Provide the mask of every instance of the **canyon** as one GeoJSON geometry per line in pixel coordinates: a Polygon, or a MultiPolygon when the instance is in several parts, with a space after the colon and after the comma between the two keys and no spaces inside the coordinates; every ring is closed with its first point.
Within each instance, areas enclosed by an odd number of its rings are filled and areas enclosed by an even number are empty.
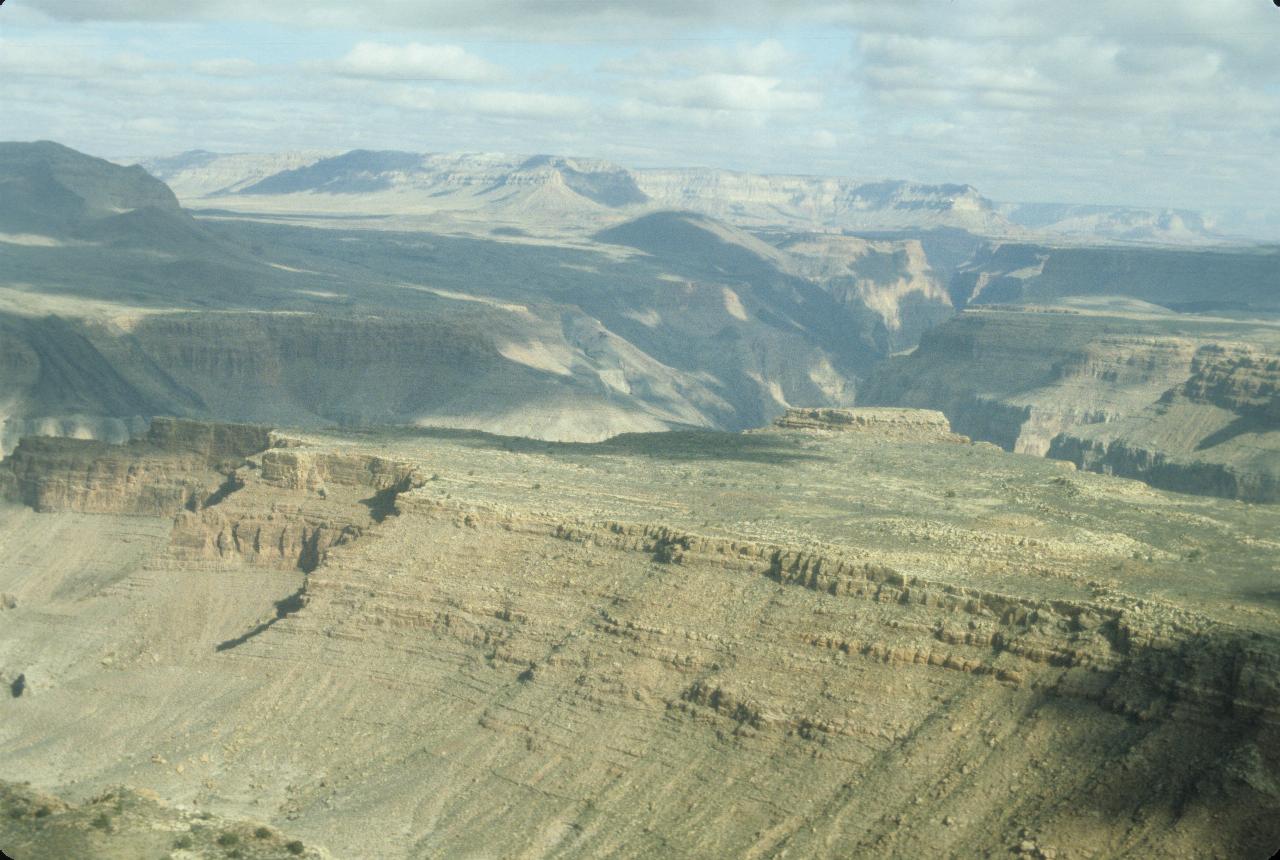
{"type": "Polygon", "coordinates": [[[935,411],[791,409],[773,427],[744,433],[666,432],[575,444],[434,428],[300,434],[164,418],[122,447],[95,440],[24,439],[0,467],[1,680],[24,688],[0,702],[0,780],[31,782],[6,788],[0,839],[85,847],[97,856],[177,857],[236,843],[253,856],[327,856],[520,855],[743,856],[953,855],[1265,857],[1277,840],[1280,652],[1274,507],[1175,494],[969,440],[935,411]]]}
{"type": "MultiPolygon", "coordinates": [[[[146,163],[181,191],[181,197],[138,167],[121,167],[50,143],[0,145],[0,265],[0,454],[33,433],[123,442],[157,416],[260,422],[296,427],[448,426],[563,441],[599,441],[620,433],[692,428],[741,430],[764,425],[790,406],[902,405],[943,410],[963,432],[1004,446],[1159,482],[1171,488],[1258,500],[1274,499],[1277,426],[1268,407],[1244,413],[1173,391],[1192,380],[1192,363],[1222,349],[1265,368],[1275,353],[1280,256],[1268,247],[1176,248],[1134,244],[1035,244],[999,220],[1002,209],[966,187],[760,177],[711,171],[632,171],[602,162],[558,157],[422,156],[404,153],[287,154],[272,158],[194,154],[146,163]]],[[[1273,397],[1263,369],[1252,397],[1273,397]]]]}
{"type": "Polygon", "coordinates": [[[1280,840],[1280,566],[1280,256],[1272,246],[1227,243],[1188,213],[1008,207],[961,185],[759,176],[697,169],[643,172],[583,158],[386,154],[180,155],[143,170],[41,143],[0,145],[0,688],[0,845],[16,857],[198,858],[728,856],[1266,857],[1280,840]]]}
{"type": "Polygon", "coordinates": [[[1101,301],[1090,298],[1055,306],[976,306],[925,335],[917,351],[882,364],[862,388],[858,402],[941,409],[960,431],[1010,450],[1070,460],[1082,468],[1139,478],[1168,489],[1265,502],[1280,502],[1280,327],[1265,319],[1189,316],[1133,300],[1101,301]]]}

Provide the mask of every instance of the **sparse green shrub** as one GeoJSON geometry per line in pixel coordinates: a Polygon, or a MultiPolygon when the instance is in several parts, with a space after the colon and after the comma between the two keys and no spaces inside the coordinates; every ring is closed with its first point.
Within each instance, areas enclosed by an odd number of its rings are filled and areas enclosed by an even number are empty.
{"type": "Polygon", "coordinates": [[[49,816],[53,811],[47,806],[40,806],[35,812],[35,816],[38,818],[43,818],[49,816]]]}
{"type": "Polygon", "coordinates": [[[104,812],[100,812],[90,821],[90,825],[96,828],[104,830],[110,829],[112,822],[111,816],[104,812]]]}
{"type": "Polygon", "coordinates": [[[227,847],[234,846],[239,843],[239,837],[235,833],[229,832],[223,832],[218,836],[216,841],[220,846],[227,847]]]}
{"type": "Polygon", "coordinates": [[[180,849],[188,849],[194,846],[194,841],[190,834],[185,834],[175,839],[174,847],[180,849]]]}
{"type": "Polygon", "coordinates": [[[287,851],[292,855],[299,856],[305,853],[305,846],[301,841],[295,840],[290,842],[285,846],[287,851]]]}
{"type": "Polygon", "coordinates": [[[947,489],[944,493],[944,497],[949,499],[956,498],[957,494],[954,489],[947,489]]]}
{"type": "Polygon", "coordinates": [[[254,832],[254,836],[259,839],[268,839],[273,835],[270,828],[263,826],[258,826],[254,832]]]}

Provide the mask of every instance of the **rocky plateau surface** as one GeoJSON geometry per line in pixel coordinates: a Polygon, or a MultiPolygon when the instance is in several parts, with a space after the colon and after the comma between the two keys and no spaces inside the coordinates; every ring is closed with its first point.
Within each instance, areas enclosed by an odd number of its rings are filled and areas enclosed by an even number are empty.
{"type": "Polygon", "coordinates": [[[1182,495],[965,440],[936,411],[791,409],[774,428],[742,434],[691,432],[627,435],[597,444],[558,443],[437,428],[322,435],[177,421],[154,422],[148,437],[121,447],[80,440],[24,441],[4,464],[0,513],[0,677],[15,693],[0,701],[0,779],[32,783],[5,801],[22,813],[0,821],[0,845],[64,845],[67,815],[107,815],[112,825],[73,828],[104,854],[126,845],[141,857],[215,856],[262,841],[340,856],[785,856],[1266,857],[1280,840],[1280,625],[1275,508],[1182,495]],[[151,794],[164,804],[127,815],[104,808],[151,794]]]}

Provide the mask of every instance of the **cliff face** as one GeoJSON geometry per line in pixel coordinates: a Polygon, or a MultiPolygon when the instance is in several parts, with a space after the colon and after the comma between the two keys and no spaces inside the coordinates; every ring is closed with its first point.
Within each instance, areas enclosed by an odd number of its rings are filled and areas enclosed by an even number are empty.
{"type": "Polygon", "coordinates": [[[308,573],[318,567],[331,549],[357,541],[378,522],[398,513],[397,496],[421,482],[412,466],[365,454],[334,454],[318,455],[291,450],[267,450],[250,467],[229,476],[222,492],[193,509],[177,513],[171,541],[171,555],[185,562],[230,564],[280,568],[308,573]]]}
{"type": "Polygon", "coordinates": [[[68,511],[146,515],[170,515],[183,508],[197,508],[202,500],[215,494],[227,476],[247,458],[274,444],[266,428],[156,418],[145,436],[125,445],[61,438],[23,437],[0,473],[0,489],[5,497],[43,511],[68,511]]]}
{"type": "Polygon", "coordinates": [[[357,540],[369,526],[396,513],[396,496],[421,482],[412,466],[365,454],[315,454],[278,447],[289,444],[262,427],[156,418],[145,437],[120,446],[93,441],[33,437],[23,439],[0,473],[0,488],[7,499],[43,511],[166,517],[174,520],[170,555],[187,563],[217,562],[311,571],[331,547],[357,540]]]}
{"type": "Polygon", "coordinates": [[[1108,425],[1068,429],[1052,441],[1048,455],[1074,461],[1083,468],[1140,478],[1160,487],[1187,492],[1205,492],[1253,501],[1280,502],[1280,357],[1243,344],[1214,344],[1198,349],[1191,364],[1189,378],[1165,391],[1158,400],[1138,413],[1108,425]]]}
{"type": "MultiPolygon", "coordinates": [[[[1274,601],[1260,595],[1274,565],[1274,517],[1216,499],[1183,499],[962,441],[935,412],[793,410],[776,429],[745,434],[650,434],[594,445],[560,445],[441,431],[301,442],[256,451],[261,431],[174,424],[113,453],[97,442],[60,441],[87,462],[121,461],[115,472],[81,467],[82,487],[62,493],[62,513],[0,507],[0,546],[23,534],[22,552],[0,554],[0,590],[11,596],[0,631],[0,679],[28,678],[25,695],[0,699],[0,766],[24,772],[38,787],[74,778],[84,791],[126,780],[174,802],[260,818],[338,856],[542,852],[551,838],[563,856],[774,853],[786,848],[810,857],[915,855],[929,848],[963,856],[1068,847],[1103,857],[1200,852],[1262,857],[1279,835],[1280,650],[1274,601]],[[204,464],[244,454],[211,497],[126,520],[115,515],[132,473],[158,462],[204,464]]],[[[26,445],[26,472],[72,480],[62,453],[26,445]]],[[[22,809],[4,826],[37,837],[22,809]]]]}
{"type": "Polygon", "coordinates": [[[789,399],[807,402],[849,403],[854,379],[849,358],[862,347],[822,333],[822,345],[797,332],[778,332],[746,318],[762,311],[747,291],[691,285],[664,310],[682,326],[701,327],[702,341],[720,332],[719,350],[706,350],[669,330],[653,332],[619,315],[648,352],[580,312],[547,313],[549,319],[460,301],[437,316],[427,314],[199,313],[149,314],[123,329],[113,324],[71,320],[16,323],[0,349],[0,396],[4,396],[0,450],[9,451],[21,436],[35,433],[122,440],[144,428],[152,415],[176,415],[301,426],[442,423],[552,438],[586,440],[671,426],[748,426],[763,423],[789,399]]]}
{"type": "Polygon", "coordinates": [[[1275,447],[1269,453],[1268,462],[1239,466],[1228,463],[1179,458],[1163,451],[1117,439],[1107,441],[1071,433],[1063,433],[1054,439],[1049,449],[1048,456],[1076,463],[1081,468],[1112,475],[1137,478],[1158,487],[1179,492],[1216,495],[1254,502],[1280,502],[1280,479],[1275,468],[1275,447]]]}
{"type": "Polygon", "coordinates": [[[849,409],[823,408],[801,408],[791,407],[773,423],[777,428],[838,432],[866,432],[885,438],[943,442],[969,442],[968,438],[954,434],[945,415],[939,411],[916,409],[875,408],[849,409]]]}
{"type": "Polygon", "coordinates": [[[1169,403],[1180,397],[1194,403],[1211,405],[1237,413],[1246,418],[1280,423],[1280,357],[1243,346],[1227,345],[1213,345],[1200,350],[1192,364],[1192,375],[1185,383],[1169,393],[1163,400],[1169,403]]]}
{"type": "Polygon", "coordinates": [[[942,409],[959,432],[1021,452],[1070,460],[1081,467],[1144,479],[1173,490],[1217,494],[1259,501],[1275,501],[1275,479],[1280,466],[1280,424],[1277,420],[1274,344],[1280,341],[1280,331],[1271,325],[1172,315],[1121,303],[1110,311],[1089,304],[1053,309],[994,309],[968,312],[927,335],[913,355],[891,359],[862,387],[858,403],[942,409]]]}
{"type": "Polygon", "coordinates": [[[927,334],[914,354],[890,360],[872,375],[859,395],[859,403],[939,408],[946,413],[958,431],[1021,452],[1043,455],[1054,437],[1071,426],[1112,421],[1156,399],[1176,381],[1186,378],[1195,348],[1192,340],[1146,332],[1118,334],[1116,322],[1064,312],[1045,313],[1012,309],[969,312],[927,334]]]}
{"type": "Polygon", "coordinates": [[[915,346],[924,332],[954,315],[954,308],[946,289],[946,273],[933,268],[921,242],[914,239],[890,242],[866,240],[851,236],[828,234],[805,234],[782,241],[779,247],[790,256],[792,269],[819,284],[841,303],[862,305],[878,315],[886,331],[889,351],[894,351],[915,346]]]}

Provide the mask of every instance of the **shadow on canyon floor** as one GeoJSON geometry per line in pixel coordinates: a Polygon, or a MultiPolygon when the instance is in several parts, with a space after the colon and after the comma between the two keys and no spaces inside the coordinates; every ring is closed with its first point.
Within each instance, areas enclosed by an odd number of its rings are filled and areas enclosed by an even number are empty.
{"type": "Polygon", "coordinates": [[[792,439],[762,434],[756,435],[714,431],[674,431],[654,433],[627,433],[599,442],[557,442],[491,434],[482,431],[432,427],[414,428],[407,427],[394,430],[341,430],[342,435],[437,439],[480,449],[500,450],[524,454],[542,454],[555,457],[610,456],[640,456],[681,461],[721,460],[768,464],[830,460],[826,456],[801,449],[792,439]]]}

